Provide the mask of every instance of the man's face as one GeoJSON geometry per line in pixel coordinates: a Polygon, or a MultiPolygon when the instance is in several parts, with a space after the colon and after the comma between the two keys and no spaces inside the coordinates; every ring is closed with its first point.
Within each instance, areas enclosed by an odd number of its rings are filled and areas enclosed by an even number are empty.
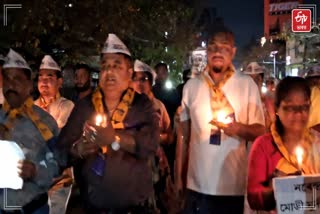
{"type": "Polygon", "coordinates": [[[38,84],[38,89],[41,95],[44,96],[54,96],[58,93],[59,89],[62,85],[62,78],[57,78],[57,76],[56,72],[61,72],[49,69],[42,69],[39,71],[38,84]]]}
{"type": "Polygon", "coordinates": [[[20,107],[30,95],[32,88],[32,81],[29,79],[27,77],[22,69],[14,68],[3,69],[3,93],[6,100],[9,104],[11,107],[16,108],[20,107]]]}
{"type": "Polygon", "coordinates": [[[207,50],[207,54],[208,64],[210,71],[212,71],[216,73],[220,73],[220,72],[225,70],[226,69],[232,64],[232,60],[236,52],[236,48],[233,46],[233,42],[227,39],[225,35],[223,34],[217,34],[217,35],[213,37],[213,39],[209,42],[207,50]]]}
{"type": "Polygon", "coordinates": [[[147,74],[143,72],[136,72],[134,76],[132,85],[136,92],[137,92],[141,94],[143,93],[148,95],[149,94],[151,90],[151,86],[147,74]]]}
{"type": "Polygon", "coordinates": [[[126,59],[124,55],[115,53],[105,53],[107,54],[103,54],[101,61],[101,69],[99,79],[99,85],[103,91],[105,93],[109,91],[117,91],[121,92],[127,89],[131,80],[132,73],[132,69],[129,64],[128,60],[126,59]]]}
{"type": "Polygon", "coordinates": [[[156,71],[157,75],[156,81],[160,83],[162,83],[166,81],[168,77],[168,71],[166,66],[159,66],[156,71]]]}
{"type": "Polygon", "coordinates": [[[89,89],[90,89],[91,85],[90,86],[91,81],[89,72],[84,69],[85,68],[80,68],[75,71],[75,86],[77,91],[80,92],[85,91],[89,89]]]}

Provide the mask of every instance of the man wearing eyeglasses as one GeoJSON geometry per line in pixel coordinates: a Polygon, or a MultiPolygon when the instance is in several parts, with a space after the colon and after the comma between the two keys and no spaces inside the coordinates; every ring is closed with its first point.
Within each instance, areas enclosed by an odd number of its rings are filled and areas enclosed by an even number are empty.
{"type": "Polygon", "coordinates": [[[187,195],[185,213],[243,213],[246,182],[247,154],[246,141],[252,141],[258,136],[264,133],[264,117],[258,88],[251,78],[235,71],[232,60],[236,52],[233,33],[227,29],[221,29],[209,37],[207,52],[208,67],[201,75],[188,81],[183,90],[181,119],[184,141],[181,158],[185,163],[188,150],[189,152],[187,179],[187,195]]]}

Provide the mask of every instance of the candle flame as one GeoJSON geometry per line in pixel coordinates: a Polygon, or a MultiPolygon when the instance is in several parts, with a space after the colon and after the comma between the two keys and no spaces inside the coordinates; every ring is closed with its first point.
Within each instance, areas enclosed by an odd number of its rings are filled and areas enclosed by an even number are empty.
{"type": "Polygon", "coordinates": [[[297,160],[299,167],[301,166],[303,159],[304,151],[302,147],[301,146],[297,146],[295,150],[295,152],[297,160]]]}
{"type": "Polygon", "coordinates": [[[103,121],[103,116],[100,114],[99,113],[96,117],[96,126],[101,126],[103,121]]]}
{"type": "Polygon", "coordinates": [[[228,116],[227,115],[225,111],[222,110],[218,112],[217,115],[217,121],[223,123],[223,124],[227,124],[232,123],[232,118],[228,116]]]}

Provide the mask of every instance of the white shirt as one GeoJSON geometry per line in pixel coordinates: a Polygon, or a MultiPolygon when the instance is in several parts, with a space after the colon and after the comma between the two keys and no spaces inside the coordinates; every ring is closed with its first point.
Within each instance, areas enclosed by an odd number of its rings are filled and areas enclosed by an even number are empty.
{"type": "MultiPolygon", "coordinates": [[[[231,137],[221,133],[221,145],[214,145],[210,144],[210,133],[212,126],[208,123],[212,120],[212,115],[210,101],[210,88],[203,78],[199,76],[188,81],[183,90],[182,109],[180,120],[185,121],[191,119],[190,151],[187,181],[187,188],[204,194],[215,195],[244,195],[246,184],[247,160],[246,141],[237,137],[231,137]]],[[[236,121],[245,124],[254,124],[256,123],[264,125],[264,117],[261,100],[258,88],[254,82],[249,76],[239,73],[235,73],[225,84],[222,89],[231,106],[233,107],[236,121]]]]}
{"type": "MultiPolygon", "coordinates": [[[[59,129],[63,128],[66,124],[71,112],[72,111],[74,106],[73,102],[63,97],[59,97],[59,98],[49,105],[48,112],[56,121],[58,125],[59,129]]],[[[38,106],[40,106],[40,98],[36,100],[35,100],[34,104],[38,106]]]]}

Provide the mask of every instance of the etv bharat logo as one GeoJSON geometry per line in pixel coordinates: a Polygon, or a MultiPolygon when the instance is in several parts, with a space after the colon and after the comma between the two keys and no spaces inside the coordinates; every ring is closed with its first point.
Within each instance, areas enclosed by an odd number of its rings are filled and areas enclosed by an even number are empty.
{"type": "Polygon", "coordinates": [[[315,26],[316,24],[316,5],[300,5],[299,4],[298,9],[293,9],[291,15],[292,15],[291,20],[292,18],[292,31],[295,32],[311,32],[312,28],[312,26],[315,26]]]}

